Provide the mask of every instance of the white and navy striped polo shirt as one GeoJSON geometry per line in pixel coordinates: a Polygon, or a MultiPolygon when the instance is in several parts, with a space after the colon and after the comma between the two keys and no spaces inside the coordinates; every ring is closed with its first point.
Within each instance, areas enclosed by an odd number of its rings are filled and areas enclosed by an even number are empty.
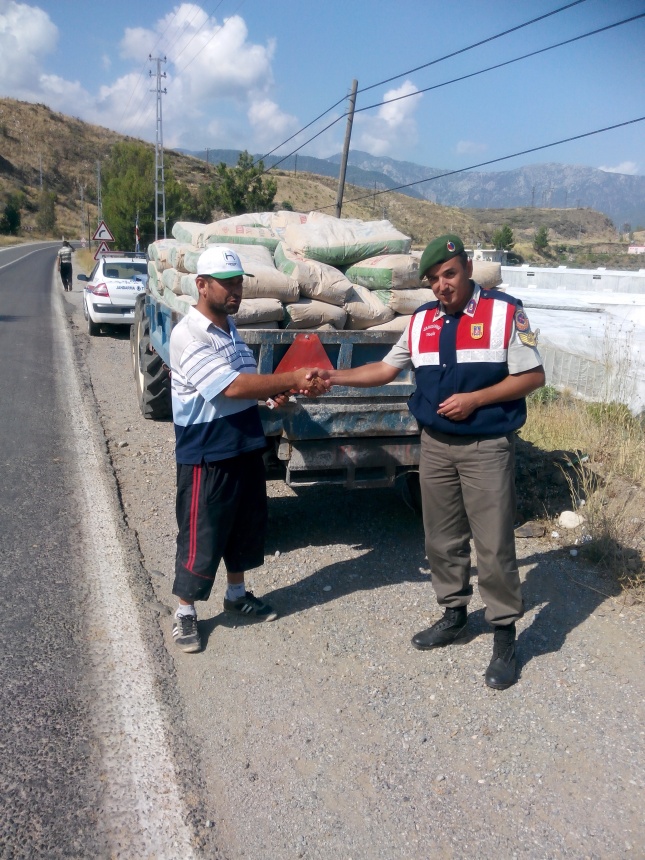
{"type": "Polygon", "coordinates": [[[222,393],[240,373],[256,373],[257,366],[252,352],[242,340],[233,322],[229,318],[230,334],[220,329],[192,306],[188,313],[172,331],[170,341],[172,404],[176,441],[176,458],[178,463],[194,465],[229,458],[245,452],[263,448],[266,444],[256,399],[229,399],[222,393]]]}

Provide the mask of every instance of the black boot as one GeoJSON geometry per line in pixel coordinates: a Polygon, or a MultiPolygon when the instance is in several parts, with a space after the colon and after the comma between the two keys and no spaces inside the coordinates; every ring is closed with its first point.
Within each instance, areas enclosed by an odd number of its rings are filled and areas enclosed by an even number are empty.
{"type": "Polygon", "coordinates": [[[515,647],[516,628],[514,623],[510,625],[495,627],[493,655],[485,674],[485,684],[494,689],[503,690],[513,685],[517,678],[517,671],[515,647]]]}
{"type": "Polygon", "coordinates": [[[450,608],[446,609],[443,617],[429,628],[418,633],[411,640],[414,647],[421,650],[426,650],[451,644],[465,630],[467,621],[467,611],[465,607],[450,608]]]}

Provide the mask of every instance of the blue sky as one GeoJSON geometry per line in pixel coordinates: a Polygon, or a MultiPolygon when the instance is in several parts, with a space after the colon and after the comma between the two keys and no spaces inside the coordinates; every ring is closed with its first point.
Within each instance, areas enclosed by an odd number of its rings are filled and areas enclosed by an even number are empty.
{"type": "MultiPolygon", "coordinates": [[[[156,137],[155,100],[148,56],[166,57],[163,104],[164,144],[168,147],[245,149],[264,154],[276,148],[285,155],[336,118],[337,122],[299,152],[326,157],[341,151],[345,130],[346,97],[355,78],[359,87],[351,147],[431,167],[457,169],[645,115],[645,18],[485,74],[427,92],[421,90],[645,12],[645,0],[588,0],[514,33],[418,71],[408,71],[565,5],[568,0],[455,0],[451,3],[428,0],[329,0],[321,4],[302,0],[205,0],[200,4],[145,0],[96,3],[55,0],[32,2],[0,1],[0,95],[47,104],[55,110],[150,141],[156,137]],[[337,102],[322,120],[284,146],[279,145],[337,102]],[[391,78],[391,82],[360,91],[391,78]],[[370,110],[359,109],[386,102],[370,110]]],[[[624,173],[645,174],[645,121],[636,124],[504,162],[489,169],[512,169],[528,163],[555,162],[586,165],[624,173]]]]}

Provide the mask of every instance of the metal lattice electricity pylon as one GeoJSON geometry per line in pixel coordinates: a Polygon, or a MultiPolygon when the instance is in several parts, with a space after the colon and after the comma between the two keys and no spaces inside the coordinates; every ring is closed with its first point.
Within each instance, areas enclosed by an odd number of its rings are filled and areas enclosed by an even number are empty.
{"type": "Polygon", "coordinates": [[[102,214],[102,200],[101,177],[101,163],[98,159],[96,163],[97,167],[97,227],[100,225],[103,217],[102,214]]]}
{"type": "MultiPolygon", "coordinates": [[[[151,91],[156,93],[156,133],[155,156],[155,242],[159,237],[159,221],[163,222],[163,235],[166,239],[166,220],[165,187],[163,150],[162,107],[162,95],[167,93],[166,88],[161,88],[161,79],[166,77],[166,73],[161,71],[161,62],[166,63],[166,57],[160,58],[154,58],[149,54],[149,62],[156,62],[156,89],[151,91]],[[162,217],[159,216],[159,201],[161,197],[162,217]]],[[[151,78],[154,72],[150,71],[151,78]]]]}

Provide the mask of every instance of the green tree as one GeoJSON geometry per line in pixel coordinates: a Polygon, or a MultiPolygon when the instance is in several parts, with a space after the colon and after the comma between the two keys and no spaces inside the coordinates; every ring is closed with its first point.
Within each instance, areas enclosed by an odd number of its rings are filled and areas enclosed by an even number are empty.
{"type": "Polygon", "coordinates": [[[45,233],[54,233],[56,226],[55,204],[57,198],[55,192],[49,191],[43,189],[39,195],[38,206],[38,211],[36,217],[36,224],[39,230],[45,233]]]}
{"type": "Polygon", "coordinates": [[[536,251],[541,252],[545,250],[549,246],[548,235],[548,228],[542,225],[536,232],[534,237],[533,246],[536,251]]]}
{"type": "Polygon", "coordinates": [[[263,179],[264,167],[262,160],[255,166],[252,157],[246,150],[240,154],[236,167],[229,167],[222,161],[217,167],[214,182],[203,189],[202,200],[210,210],[217,208],[231,214],[241,214],[247,212],[272,211],[278,184],[272,179],[263,179]]]}
{"type": "Polygon", "coordinates": [[[514,246],[515,243],[512,228],[508,225],[504,225],[503,227],[495,231],[492,236],[492,242],[495,249],[502,250],[511,250],[514,246]]]}
{"type": "Polygon", "coordinates": [[[21,215],[20,211],[22,202],[19,194],[10,194],[4,206],[4,210],[0,218],[0,233],[13,235],[17,235],[21,226],[21,215]]]}
{"type": "MultiPolygon", "coordinates": [[[[135,247],[135,224],[138,213],[141,248],[145,248],[155,237],[155,152],[148,146],[134,142],[121,142],[114,145],[109,158],[104,164],[102,170],[102,199],[104,220],[115,238],[115,249],[132,251],[135,247]]],[[[170,168],[164,168],[167,234],[173,222],[193,215],[195,202],[188,188],[175,180],[170,168]]],[[[159,222],[158,233],[161,238],[164,234],[163,224],[159,222]]],[[[158,216],[163,217],[162,202],[160,196],[158,216]]]]}

